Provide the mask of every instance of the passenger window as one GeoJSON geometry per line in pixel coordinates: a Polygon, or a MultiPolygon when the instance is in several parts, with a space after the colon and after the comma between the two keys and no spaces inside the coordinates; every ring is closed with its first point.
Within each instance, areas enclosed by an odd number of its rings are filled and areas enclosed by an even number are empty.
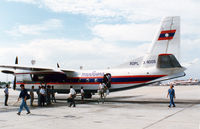
{"type": "Polygon", "coordinates": [[[98,82],[98,80],[99,79],[95,78],[95,82],[98,82]]]}

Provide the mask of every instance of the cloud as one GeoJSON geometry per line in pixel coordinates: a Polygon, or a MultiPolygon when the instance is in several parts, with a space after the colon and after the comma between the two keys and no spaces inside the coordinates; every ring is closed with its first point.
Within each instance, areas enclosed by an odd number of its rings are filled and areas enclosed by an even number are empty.
{"type": "MultiPolygon", "coordinates": [[[[36,39],[31,41],[27,43],[22,43],[12,47],[0,47],[0,64],[7,64],[11,65],[14,64],[15,57],[19,55],[19,65],[31,65],[31,60],[33,59],[37,61],[35,66],[42,67],[49,67],[56,68],[56,64],[58,61],[62,69],[77,69],[82,66],[86,69],[97,69],[117,66],[127,61],[135,58],[144,55],[147,50],[150,46],[150,43],[143,43],[135,47],[134,42],[132,46],[124,44],[123,45],[117,44],[110,42],[106,42],[98,38],[93,39],[84,41],[80,40],[60,39],[36,39]]],[[[197,64],[192,65],[196,68],[188,68],[187,72],[189,76],[197,77],[199,75],[198,71],[199,61],[197,61],[197,64]],[[190,74],[194,72],[196,74],[190,74]]],[[[188,44],[192,45],[196,45],[200,40],[194,41],[183,42],[185,48],[188,44]]],[[[195,47],[191,48],[185,49],[184,53],[188,53],[195,50],[195,47]]],[[[196,56],[190,57],[187,61],[190,59],[196,61],[196,56]]],[[[198,51],[196,55],[200,55],[198,51]]]]}
{"type": "MultiPolygon", "coordinates": [[[[116,65],[125,60],[139,56],[143,54],[149,46],[145,41],[151,41],[161,17],[166,16],[181,16],[181,35],[182,55],[183,61],[189,61],[199,57],[200,53],[198,50],[200,49],[199,40],[200,19],[199,14],[200,10],[199,6],[200,2],[196,0],[186,0],[180,3],[180,0],[169,0],[165,1],[155,0],[113,0],[6,0],[12,2],[22,2],[35,5],[41,8],[45,8],[54,12],[60,13],[61,12],[72,14],[80,14],[85,16],[91,20],[87,24],[92,31],[94,39],[85,41],[64,39],[58,39],[34,40],[26,44],[20,45],[14,48],[0,48],[0,55],[5,56],[9,56],[10,59],[18,55],[27,59],[22,62],[30,62],[31,58],[36,58],[38,63],[36,64],[45,65],[51,65],[58,61],[67,67],[77,67],[81,65],[87,66],[91,68],[100,67],[105,67],[109,65],[116,65]],[[127,45],[123,41],[127,41],[133,43],[133,46],[127,45]],[[112,42],[120,42],[122,45],[115,44],[112,42]],[[139,40],[141,44],[135,45],[139,40]],[[8,53],[12,51],[13,54],[8,53]]],[[[17,25],[12,30],[6,31],[9,33],[16,36],[27,35],[38,35],[49,30],[62,26],[61,20],[57,27],[49,25],[47,27],[45,22],[33,25],[17,25]]],[[[199,68],[191,70],[197,72],[199,68]]],[[[5,63],[8,59],[4,59],[5,63]]]]}
{"type": "Polygon", "coordinates": [[[96,25],[92,28],[91,29],[94,34],[99,37],[103,38],[104,40],[113,41],[146,41],[150,41],[152,40],[157,28],[159,27],[159,23],[158,25],[152,24],[116,24],[112,25],[104,24],[100,24],[96,25]]]}
{"type": "Polygon", "coordinates": [[[35,0],[8,0],[6,1],[13,2],[22,2],[32,4],[36,4],[38,2],[35,0]]]}
{"type": "MultiPolygon", "coordinates": [[[[112,36],[107,33],[103,34],[103,30],[114,33],[113,39],[120,34],[117,34],[118,30],[128,30],[128,32],[134,30],[135,27],[137,27],[136,24],[141,24],[141,26],[145,26],[149,27],[150,24],[157,24],[161,17],[166,16],[177,16],[175,15],[181,16],[181,20],[184,25],[182,28],[182,32],[185,38],[192,37],[199,37],[199,32],[195,30],[200,29],[200,16],[199,18],[200,7],[199,9],[200,2],[196,0],[185,0],[181,4],[179,0],[172,0],[164,1],[160,2],[160,0],[150,0],[152,1],[144,0],[123,0],[125,1],[117,0],[6,0],[11,2],[15,1],[16,2],[21,2],[38,5],[37,7],[50,9],[51,11],[59,13],[62,12],[74,14],[81,14],[88,17],[90,19],[90,23],[88,23],[91,27],[95,35],[102,37],[112,36]],[[102,22],[104,24],[97,25],[102,22]],[[103,29],[99,28],[103,26],[103,29]],[[114,28],[118,26],[120,28],[114,28]],[[117,30],[115,32],[111,30],[117,30]],[[130,26],[130,29],[127,28],[130,26]]],[[[18,27],[14,28],[14,32],[10,31],[11,34],[15,35],[20,35],[17,30],[25,31],[28,33],[38,34],[39,28],[32,26],[37,30],[31,29],[26,29],[29,27],[23,26],[18,27]]],[[[124,36],[120,35],[125,39],[135,39],[128,36],[124,36]]],[[[139,29],[137,36],[141,34],[139,29]]],[[[148,38],[150,39],[150,34],[148,34],[148,38]]],[[[138,30],[138,28],[135,29],[138,30]]]]}
{"type": "Polygon", "coordinates": [[[124,46],[123,47],[118,45],[105,42],[100,39],[95,38],[91,40],[85,41],[76,40],[60,39],[48,39],[44,40],[40,39],[31,41],[28,43],[21,44],[14,47],[5,47],[0,49],[1,64],[6,64],[4,63],[13,64],[14,62],[14,58],[19,55],[19,63],[25,65],[30,65],[30,61],[34,58],[37,62],[36,64],[40,66],[54,66],[58,61],[64,68],[64,65],[66,69],[71,68],[77,68],[81,65],[85,66],[88,68],[105,68],[108,66],[114,66],[118,65],[122,63],[128,59],[132,59],[138,56],[143,55],[147,48],[148,48],[149,44],[144,44],[140,46],[136,47],[124,46]]]}
{"type": "Polygon", "coordinates": [[[54,30],[62,27],[62,21],[58,19],[49,19],[51,20],[44,21],[44,22],[40,24],[28,25],[18,25],[14,27],[10,30],[8,30],[5,32],[13,36],[31,35],[39,35],[44,32],[46,32],[50,30],[54,30]]]}
{"type": "Polygon", "coordinates": [[[58,12],[68,12],[76,14],[82,14],[92,16],[111,17],[109,16],[113,17],[121,15],[122,14],[116,13],[119,11],[114,8],[110,8],[109,5],[105,4],[104,3],[103,1],[95,0],[83,0],[85,1],[79,0],[61,0],[57,1],[53,0],[45,0],[41,3],[43,3],[43,5],[47,7],[53,11],[58,12]]]}
{"type": "Polygon", "coordinates": [[[40,7],[45,7],[55,12],[63,12],[75,14],[81,14],[92,17],[99,17],[107,19],[108,18],[118,19],[120,17],[128,21],[134,22],[147,21],[158,18],[163,17],[161,16],[180,15],[189,18],[193,19],[198,19],[199,14],[200,10],[199,5],[199,1],[195,0],[184,0],[181,4],[179,0],[172,0],[164,1],[160,2],[160,0],[150,0],[152,1],[144,0],[123,0],[125,1],[117,0],[6,0],[8,1],[23,2],[27,3],[36,4],[40,7]]]}
{"type": "MultiPolygon", "coordinates": [[[[19,43],[15,46],[1,47],[0,50],[0,65],[14,65],[15,57],[18,56],[19,58],[19,65],[26,66],[31,66],[31,60],[36,60],[35,66],[39,67],[56,68],[57,61],[62,69],[79,69],[80,66],[83,66],[84,69],[105,69],[108,67],[114,67],[144,54],[150,44],[144,43],[136,47],[134,44],[131,46],[115,44],[108,42],[102,40],[97,38],[92,39],[84,41],[80,40],[58,39],[37,39],[24,43],[19,43]]],[[[9,80],[13,80],[13,76],[6,76],[0,73],[0,78],[5,81],[9,78],[9,80]]]]}
{"type": "MultiPolygon", "coordinates": [[[[23,2],[38,5],[38,7],[43,8],[47,8],[54,12],[58,13],[62,12],[74,14],[81,14],[87,16],[90,21],[89,25],[94,35],[103,38],[107,40],[129,40],[127,41],[141,39],[145,41],[152,41],[152,36],[155,32],[155,24],[158,24],[162,16],[181,16],[182,31],[183,37],[181,38],[199,38],[199,32],[195,30],[200,29],[200,16],[199,18],[200,7],[199,9],[200,2],[196,0],[185,0],[180,4],[180,0],[170,0],[166,1],[154,0],[149,1],[147,0],[123,0],[125,1],[117,0],[57,0],[10,0],[8,1],[23,2]],[[130,32],[128,34],[125,32],[130,32]]],[[[41,34],[38,32],[46,30],[42,27],[28,26],[19,25],[19,26],[13,28],[13,30],[8,33],[18,36],[24,33],[35,34],[41,34]]]]}

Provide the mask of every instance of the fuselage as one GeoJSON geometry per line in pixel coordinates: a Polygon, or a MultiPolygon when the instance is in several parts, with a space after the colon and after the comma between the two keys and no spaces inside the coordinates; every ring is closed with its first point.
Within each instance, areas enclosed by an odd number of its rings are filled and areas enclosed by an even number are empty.
{"type": "Polygon", "coordinates": [[[75,72],[71,73],[64,73],[60,74],[56,73],[47,73],[49,74],[43,73],[37,73],[37,75],[32,74],[29,73],[29,71],[18,72],[15,74],[17,79],[16,82],[16,89],[20,89],[20,84],[25,84],[26,88],[30,89],[33,85],[37,90],[39,86],[43,85],[47,85],[54,86],[54,88],[57,92],[62,93],[68,93],[71,85],[72,86],[73,86],[75,90],[79,91],[83,85],[84,90],[90,92],[96,92],[98,89],[99,84],[103,81],[103,79],[104,75],[109,73],[111,76],[111,84],[110,91],[114,91],[123,90],[131,88],[135,88],[139,86],[147,85],[147,84],[155,82],[159,80],[163,80],[161,79],[170,75],[170,74],[174,74],[174,72],[178,72],[178,68],[176,68],[169,70],[161,70],[155,67],[152,67],[148,68],[139,68],[135,69],[131,68],[125,69],[117,69],[95,70],[79,70],[75,72]],[[37,76],[37,79],[35,79],[36,77],[37,76]]]}

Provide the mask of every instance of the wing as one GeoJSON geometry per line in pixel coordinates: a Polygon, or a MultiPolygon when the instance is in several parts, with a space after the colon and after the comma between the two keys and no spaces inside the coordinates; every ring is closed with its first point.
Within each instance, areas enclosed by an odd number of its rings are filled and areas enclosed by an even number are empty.
{"type": "Polygon", "coordinates": [[[5,68],[14,69],[25,70],[36,71],[49,70],[53,70],[50,68],[43,68],[39,67],[41,68],[37,67],[24,66],[12,65],[0,65],[1,68],[5,68]]]}
{"type": "MultiPolygon", "coordinates": [[[[26,66],[10,65],[0,65],[0,68],[12,69],[19,70],[25,70],[30,73],[32,74],[36,74],[39,73],[37,74],[43,73],[43,74],[47,73],[45,74],[52,73],[62,73],[64,74],[68,72],[74,72],[74,70],[66,70],[56,69],[50,68],[34,67],[26,66]]],[[[14,72],[7,70],[2,70],[3,73],[14,73],[14,72]]]]}

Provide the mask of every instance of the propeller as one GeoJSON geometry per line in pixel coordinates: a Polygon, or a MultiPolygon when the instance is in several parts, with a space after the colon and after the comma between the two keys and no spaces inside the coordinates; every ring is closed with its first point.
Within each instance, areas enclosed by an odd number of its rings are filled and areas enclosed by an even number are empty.
{"type": "Polygon", "coordinates": [[[18,64],[18,56],[16,56],[15,63],[16,64],[18,64]]]}
{"type": "Polygon", "coordinates": [[[14,76],[14,81],[13,86],[13,90],[16,90],[16,76],[14,76]]]}
{"type": "MultiPolygon", "coordinates": [[[[13,85],[13,89],[16,90],[16,75],[14,73],[14,80],[13,85]]],[[[18,62],[18,56],[16,56],[15,63],[17,66],[18,62]]],[[[16,70],[16,69],[15,68],[15,70],[16,70]]]]}

